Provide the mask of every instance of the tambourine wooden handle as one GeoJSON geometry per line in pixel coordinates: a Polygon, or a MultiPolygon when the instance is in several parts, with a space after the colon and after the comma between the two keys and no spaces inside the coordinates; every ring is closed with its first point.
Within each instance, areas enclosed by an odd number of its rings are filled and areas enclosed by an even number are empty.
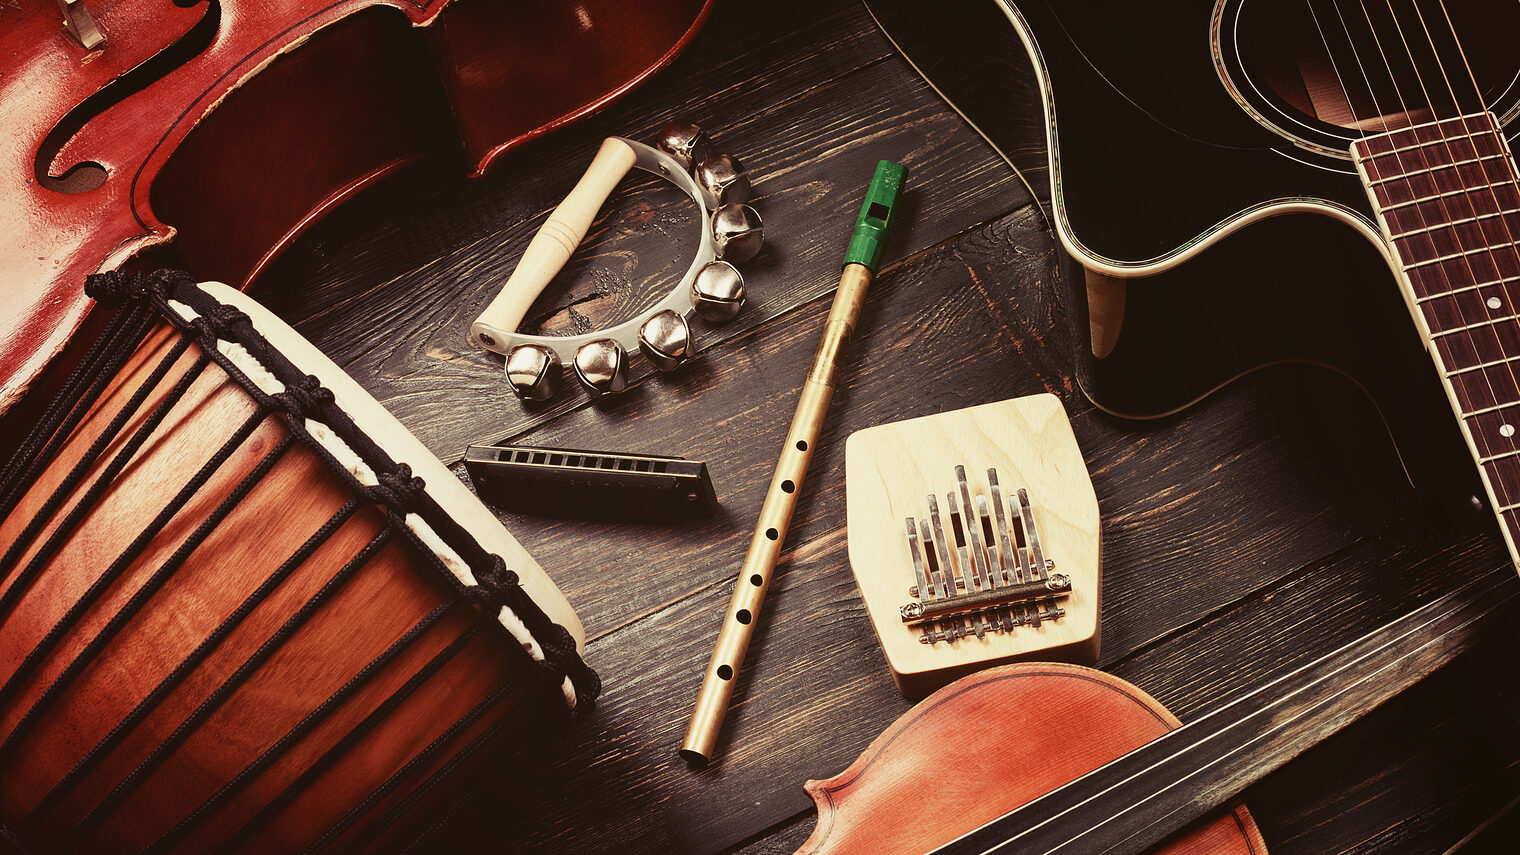
{"type": "Polygon", "coordinates": [[[489,338],[491,329],[509,331],[517,328],[534,301],[565,264],[583,239],[601,206],[636,162],[635,151],[621,139],[613,137],[605,140],[592,162],[577,184],[551,214],[535,236],[502,289],[471,326],[469,341],[475,348],[496,349],[489,338]]]}

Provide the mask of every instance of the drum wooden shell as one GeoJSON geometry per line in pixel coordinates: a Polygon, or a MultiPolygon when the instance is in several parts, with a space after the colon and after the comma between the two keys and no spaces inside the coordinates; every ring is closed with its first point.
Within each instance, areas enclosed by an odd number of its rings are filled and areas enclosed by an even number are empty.
{"type": "MultiPolygon", "coordinates": [[[[328,449],[291,436],[293,415],[269,411],[214,361],[196,368],[205,351],[162,322],[153,329],[0,525],[0,550],[7,550],[39,512],[47,524],[0,566],[0,823],[32,851],[124,852],[299,851],[393,848],[412,839],[470,783],[472,771],[498,750],[568,718],[559,673],[544,666],[540,640],[522,635],[522,615],[495,615],[498,604],[468,595],[477,579],[437,558],[424,517],[376,504],[349,476],[326,458],[328,449]],[[54,531],[183,377],[189,384],[85,514],[34,567],[54,531]],[[54,513],[44,504],[136,391],[147,383],[153,389],[54,513]],[[222,448],[231,451],[160,529],[152,523],[222,448]],[[141,536],[149,539],[130,561],[117,560],[141,536]],[[156,385],[150,377],[168,354],[171,367],[156,385]]],[[[581,630],[541,570],[517,565],[524,587],[557,625],[581,630]]],[[[429,491],[460,483],[433,460],[423,477],[429,491]]],[[[351,400],[358,388],[326,364],[324,385],[351,400]]],[[[526,556],[502,529],[481,539],[509,540],[508,566],[526,556]]],[[[496,522],[478,506],[457,517],[496,522]]]]}

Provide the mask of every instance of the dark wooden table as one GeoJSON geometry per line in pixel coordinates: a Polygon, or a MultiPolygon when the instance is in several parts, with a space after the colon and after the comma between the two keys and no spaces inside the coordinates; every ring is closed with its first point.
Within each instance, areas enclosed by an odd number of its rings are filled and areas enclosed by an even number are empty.
{"type": "MultiPolygon", "coordinates": [[[[337,360],[447,462],[457,463],[470,442],[500,441],[693,457],[709,462],[722,509],[715,519],[669,526],[614,525],[503,515],[505,522],[565,590],[589,630],[587,657],[606,682],[598,710],[552,746],[548,766],[511,765],[448,819],[430,847],[486,845],[485,851],[791,852],[812,829],[814,812],[801,782],[836,774],[909,705],[895,690],[846,562],[844,438],[870,425],[1048,390],[1063,398],[1097,490],[1105,528],[1101,668],[1138,684],[1187,721],[1497,565],[1503,550],[1485,519],[1435,515],[1407,483],[1388,443],[1370,406],[1342,377],[1303,368],[1261,371],[1181,416],[1150,424],[1124,423],[1094,410],[1072,381],[1067,264],[1021,179],[897,57],[858,2],[723,3],[679,61],[604,113],[511,154],[485,181],[459,179],[455,164],[440,164],[368,193],[306,236],[253,291],[337,360]],[[464,332],[607,134],[644,139],[678,115],[700,123],[752,170],[768,248],[744,269],[751,301],[730,325],[699,330],[702,358],[675,374],[652,376],[642,362],[629,392],[595,404],[577,389],[533,410],[511,397],[498,359],[468,348],[464,332]],[[848,231],[877,158],[898,159],[912,170],[898,223],[857,331],[713,767],[694,773],[675,753],[831,296],[848,231]]],[[[1442,852],[1520,794],[1520,627],[1497,626],[1477,649],[1244,793],[1273,853],[1442,852]]],[[[691,212],[679,192],[650,181],[628,181],[598,221],[589,240],[527,321],[543,330],[590,329],[629,315],[675,282],[690,255],[691,212]]],[[[1493,851],[1514,851],[1514,821],[1485,836],[1493,851]]]]}

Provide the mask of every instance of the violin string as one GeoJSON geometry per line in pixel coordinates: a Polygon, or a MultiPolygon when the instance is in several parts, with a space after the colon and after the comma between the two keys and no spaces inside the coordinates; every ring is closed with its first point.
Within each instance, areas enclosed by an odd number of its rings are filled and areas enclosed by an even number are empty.
{"type": "MultiPolygon", "coordinates": [[[[1434,608],[1436,603],[1455,597],[1459,591],[1469,591],[1483,579],[1511,568],[1511,563],[1507,560],[1488,571],[1488,574],[1422,607],[1430,610],[1428,616],[1416,625],[1405,628],[1395,637],[1387,639],[1371,649],[1361,652],[1349,661],[1268,703],[1184,745],[1140,770],[1054,815],[1046,817],[981,851],[978,855],[994,855],[1027,834],[1112,792],[1144,774],[1158,770],[1167,763],[1194,750],[1275,706],[1332,681],[1378,655],[1416,635],[1429,629],[1431,625],[1449,617],[1457,607],[1434,608]]],[[[1503,595],[1500,600],[1435,637],[1427,638],[1399,654],[1370,673],[1358,673],[1349,684],[1340,687],[1306,709],[1286,718],[1179,779],[1170,780],[1156,787],[1148,794],[1134,798],[1131,804],[1110,814],[1044,854],[1058,853],[1126,813],[1139,808],[1208,768],[1245,751],[1253,744],[1269,739],[1296,725],[1323,707],[1391,669],[1400,667],[1408,660],[1436,644],[1447,644],[1451,635],[1482,619],[1516,596],[1514,592],[1503,595]]],[[[1342,653],[1360,642],[1353,643],[1299,667],[1175,730],[1159,738],[1201,729],[1208,722],[1342,653]]],[[[1037,800],[1003,815],[1006,817],[1037,804],[1037,800]]],[[[1115,760],[1087,774],[1092,775],[1120,761],[1115,760]]],[[[956,842],[951,841],[933,852],[945,851],[956,842]]],[[[1475,600],[1490,589],[1469,595],[1475,600]]],[[[1390,629],[1391,624],[1371,634],[1390,629]]]]}

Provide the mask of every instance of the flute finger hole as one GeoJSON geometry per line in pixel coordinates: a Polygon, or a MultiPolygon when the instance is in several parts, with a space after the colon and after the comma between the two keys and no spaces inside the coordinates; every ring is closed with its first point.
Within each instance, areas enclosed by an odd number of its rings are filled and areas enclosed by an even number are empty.
{"type": "Polygon", "coordinates": [[[729,666],[725,664],[718,667],[716,674],[725,681],[732,679],[733,673],[733,669],[729,666]]]}
{"type": "Polygon", "coordinates": [[[789,494],[794,492],[796,488],[794,482],[790,480],[784,480],[781,485],[781,489],[785,492],[789,494]]]}
{"type": "Polygon", "coordinates": [[[775,528],[769,528],[766,532],[766,537],[773,541],[777,540],[779,536],[779,531],[775,528]]]}
{"type": "Polygon", "coordinates": [[[796,443],[796,448],[801,451],[806,451],[808,447],[808,443],[804,440],[798,440],[796,443]]]}
{"type": "Polygon", "coordinates": [[[752,620],[752,616],[749,610],[741,609],[735,615],[737,620],[742,624],[748,625],[752,620]]]}
{"type": "Polygon", "coordinates": [[[750,577],[751,584],[757,587],[763,586],[763,577],[759,574],[755,574],[750,577]]]}

